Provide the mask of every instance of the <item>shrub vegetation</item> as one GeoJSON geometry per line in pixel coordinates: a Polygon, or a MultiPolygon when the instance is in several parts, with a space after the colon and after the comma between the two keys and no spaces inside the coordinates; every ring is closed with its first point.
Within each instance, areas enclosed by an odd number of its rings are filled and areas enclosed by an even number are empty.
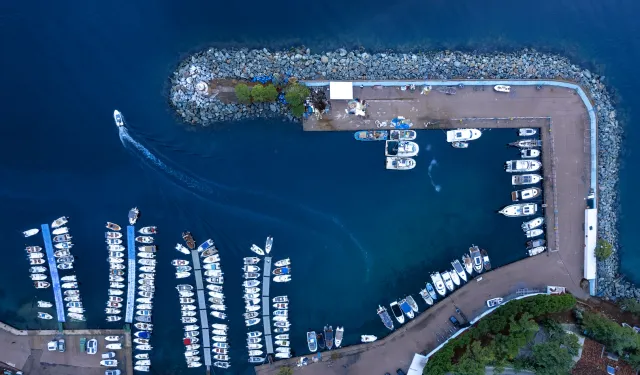
{"type": "Polygon", "coordinates": [[[237,98],[240,103],[249,104],[251,101],[251,90],[246,84],[242,83],[235,85],[235,93],[237,98]]]}
{"type": "Polygon", "coordinates": [[[598,260],[601,261],[608,259],[611,256],[612,252],[612,245],[604,239],[600,239],[597,241],[597,245],[595,251],[595,255],[598,260]]]}

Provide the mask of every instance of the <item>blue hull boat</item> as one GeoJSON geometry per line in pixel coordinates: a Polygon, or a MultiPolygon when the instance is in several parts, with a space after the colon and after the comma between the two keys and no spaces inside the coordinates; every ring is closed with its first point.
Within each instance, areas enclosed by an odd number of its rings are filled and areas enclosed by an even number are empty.
{"type": "Polygon", "coordinates": [[[426,289],[433,300],[435,300],[437,299],[437,295],[435,291],[435,290],[431,284],[432,283],[427,283],[426,285],[426,289]]]}

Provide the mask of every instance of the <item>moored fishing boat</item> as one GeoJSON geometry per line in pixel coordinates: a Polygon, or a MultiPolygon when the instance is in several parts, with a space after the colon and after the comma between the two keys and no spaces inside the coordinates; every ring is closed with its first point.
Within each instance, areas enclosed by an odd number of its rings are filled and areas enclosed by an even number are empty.
{"type": "Polygon", "coordinates": [[[105,227],[110,230],[113,231],[120,231],[122,227],[117,224],[110,222],[106,222],[106,223],[105,227]]]}
{"type": "Polygon", "coordinates": [[[397,301],[394,301],[390,304],[391,310],[396,320],[401,324],[403,324],[405,320],[404,317],[403,312],[399,305],[397,301]]]}
{"type": "Polygon", "coordinates": [[[466,273],[459,260],[458,261],[457,259],[452,262],[451,263],[454,268],[455,271],[459,277],[461,279],[466,282],[467,281],[467,277],[466,273]]]}
{"type": "Polygon", "coordinates": [[[528,185],[535,184],[539,183],[542,179],[541,175],[535,174],[524,174],[520,175],[513,175],[512,178],[512,185],[528,185]]]}
{"type": "Polygon", "coordinates": [[[527,200],[535,198],[541,195],[542,191],[540,188],[527,188],[521,190],[513,191],[511,194],[512,201],[516,202],[522,200],[527,200]]]}
{"type": "Polygon", "coordinates": [[[487,251],[483,249],[481,249],[480,252],[482,256],[482,259],[484,267],[485,270],[488,271],[491,269],[491,265],[489,257],[487,251]]]}
{"type": "Polygon", "coordinates": [[[157,232],[157,227],[155,226],[147,226],[147,227],[140,228],[138,232],[141,234],[146,234],[144,235],[152,234],[156,234],[157,232]]]}
{"type": "Polygon", "coordinates": [[[537,211],[538,205],[534,203],[521,203],[509,205],[505,207],[498,212],[508,217],[516,217],[529,216],[534,215],[537,211]]]}
{"type": "Polygon", "coordinates": [[[397,141],[406,140],[408,141],[415,140],[417,136],[417,132],[414,130],[396,129],[392,129],[394,130],[390,130],[390,134],[389,138],[392,140],[399,140],[397,141]]]}
{"type": "Polygon", "coordinates": [[[54,229],[62,226],[68,222],[68,217],[64,216],[61,217],[57,219],[52,222],[51,227],[54,228],[54,229]]]}
{"type": "Polygon", "coordinates": [[[483,262],[479,247],[475,245],[471,245],[473,246],[469,248],[469,252],[471,257],[473,261],[473,267],[476,272],[477,273],[481,273],[483,269],[483,262]]]}
{"type": "Polygon", "coordinates": [[[435,272],[431,274],[431,278],[433,282],[434,286],[436,290],[441,296],[445,296],[446,292],[446,288],[442,278],[440,274],[437,272],[435,272]]]}
{"type": "Polygon", "coordinates": [[[510,173],[521,172],[533,172],[539,170],[542,166],[542,162],[535,160],[512,160],[505,162],[505,171],[510,173]]]}
{"type": "Polygon", "coordinates": [[[361,131],[356,131],[354,134],[354,138],[359,141],[377,141],[386,140],[388,136],[388,132],[385,130],[365,130],[361,131]]]}
{"type": "Polygon", "coordinates": [[[455,288],[450,275],[448,271],[443,271],[445,272],[441,272],[442,279],[447,289],[452,292],[454,289],[455,288]]]}
{"type": "Polygon", "coordinates": [[[39,229],[35,228],[34,228],[32,229],[31,229],[24,231],[23,232],[24,237],[30,237],[39,233],[39,229]]]}
{"type": "Polygon", "coordinates": [[[130,225],[134,225],[139,217],[140,213],[139,209],[137,207],[133,207],[135,208],[130,209],[128,214],[128,218],[130,225]]]}
{"type": "Polygon", "coordinates": [[[404,157],[387,156],[385,165],[386,169],[393,170],[408,170],[413,169],[416,165],[414,158],[404,157]]]}
{"type": "Polygon", "coordinates": [[[333,347],[334,342],[333,341],[333,331],[332,326],[325,326],[324,329],[324,335],[326,348],[330,351],[333,347]]]}

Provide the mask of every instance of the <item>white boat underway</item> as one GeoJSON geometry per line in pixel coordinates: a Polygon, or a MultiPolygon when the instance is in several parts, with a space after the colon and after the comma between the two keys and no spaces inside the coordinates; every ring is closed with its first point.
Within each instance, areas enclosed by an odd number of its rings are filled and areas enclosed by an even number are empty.
{"type": "Polygon", "coordinates": [[[114,118],[115,124],[119,127],[125,126],[124,125],[124,120],[122,115],[118,110],[114,110],[113,116],[114,118]]]}
{"type": "Polygon", "coordinates": [[[39,229],[35,228],[34,229],[30,229],[23,232],[24,237],[29,237],[37,234],[38,232],[39,234],[39,229]]]}

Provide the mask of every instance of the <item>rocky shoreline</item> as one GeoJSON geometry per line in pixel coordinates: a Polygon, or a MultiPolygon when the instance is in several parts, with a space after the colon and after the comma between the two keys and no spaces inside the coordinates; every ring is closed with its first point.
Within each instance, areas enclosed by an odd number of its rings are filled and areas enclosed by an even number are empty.
{"type": "Polygon", "coordinates": [[[526,49],[512,53],[481,54],[443,51],[422,53],[371,53],[341,49],[321,54],[312,54],[309,49],[293,49],[289,51],[247,50],[220,50],[212,48],[192,55],[180,64],[172,77],[169,98],[171,105],[182,119],[189,124],[207,126],[217,122],[257,118],[278,118],[296,121],[284,103],[262,103],[247,105],[221,101],[224,88],[215,88],[215,80],[250,80],[255,77],[278,74],[304,80],[321,79],[331,80],[452,79],[556,79],[574,82],[581,85],[594,102],[598,118],[598,209],[598,235],[613,245],[613,255],[605,261],[598,263],[598,293],[606,298],[640,297],[640,289],[619,277],[618,236],[618,184],[622,135],[622,125],[616,120],[616,113],[602,77],[581,68],[563,57],[526,49]]]}

